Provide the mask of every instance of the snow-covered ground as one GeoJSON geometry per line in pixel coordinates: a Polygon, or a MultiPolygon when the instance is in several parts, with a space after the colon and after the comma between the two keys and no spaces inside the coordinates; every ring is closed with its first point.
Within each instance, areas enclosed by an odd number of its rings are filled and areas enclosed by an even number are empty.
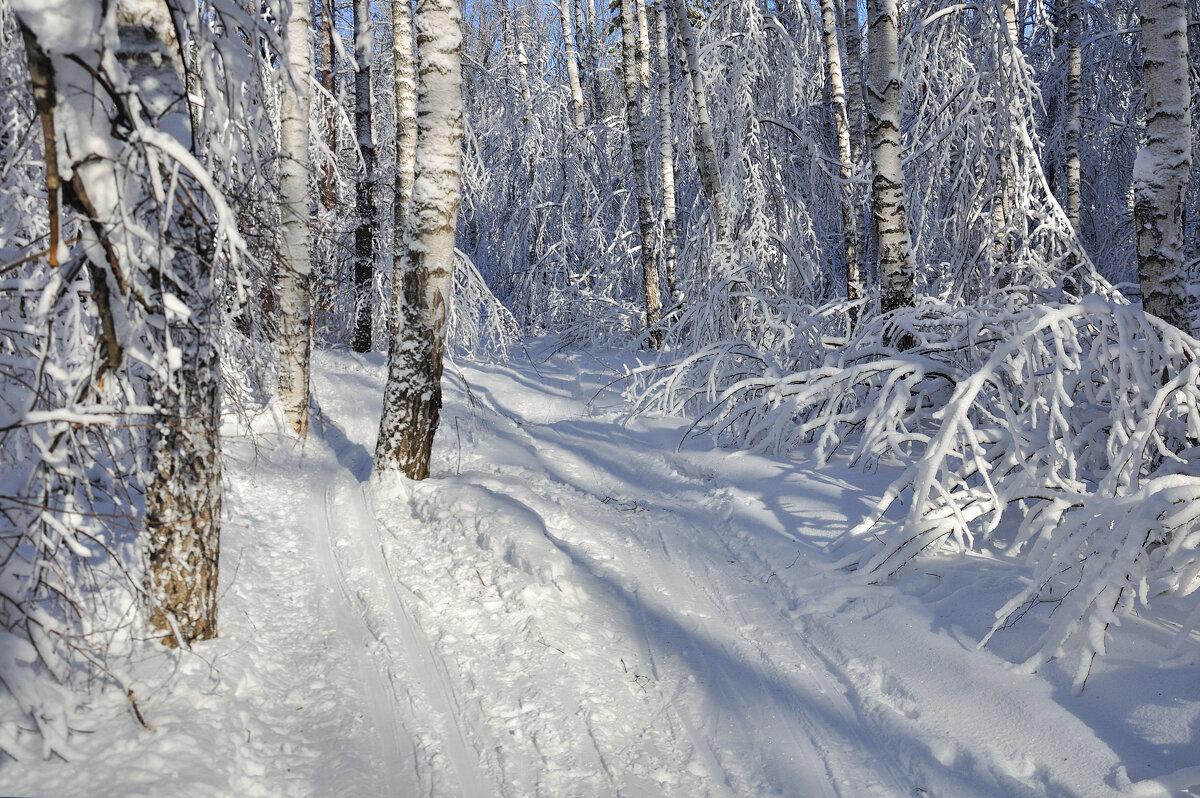
{"type": "Polygon", "coordinates": [[[141,727],[124,695],[100,703],[69,760],[0,764],[0,793],[7,795],[188,796],[1026,796],[1186,795],[1199,763],[1200,670],[1196,648],[1171,658],[1169,624],[1149,620],[1123,629],[1078,696],[1055,663],[1030,677],[1012,669],[1041,622],[1032,615],[981,650],[976,646],[1023,572],[1009,562],[979,556],[926,559],[881,588],[855,586],[825,549],[881,492],[888,478],[680,444],[686,421],[641,418],[622,424],[618,355],[519,356],[509,365],[450,364],[433,478],[422,483],[368,481],[385,366],[380,356],[317,353],[316,397],[323,411],[303,448],[286,440],[264,416],[252,435],[230,429],[222,561],[221,636],[176,661],[158,654],[137,666],[134,697],[149,729],[141,727]]]}

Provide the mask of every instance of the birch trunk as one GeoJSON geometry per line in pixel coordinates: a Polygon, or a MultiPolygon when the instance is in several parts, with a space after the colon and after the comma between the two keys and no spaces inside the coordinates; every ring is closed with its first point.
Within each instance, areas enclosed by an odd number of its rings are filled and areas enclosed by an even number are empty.
{"type": "Polygon", "coordinates": [[[400,308],[404,290],[404,271],[407,253],[405,245],[415,171],[415,162],[417,138],[417,96],[412,18],[409,0],[392,0],[394,85],[396,109],[396,166],[394,207],[393,296],[389,328],[389,342],[395,339],[403,320],[400,308]]]}
{"type": "Polygon", "coordinates": [[[862,52],[861,21],[859,16],[857,0],[843,0],[843,15],[844,37],[847,54],[844,71],[847,87],[847,111],[850,134],[852,161],[855,165],[862,163],[864,146],[863,123],[864,104],[861,62],[862,52]]]}
{"type": "Polygon", "coordinates": [[[58,190],[61,174],[70,179],[69,201],[99,244],[88,251],[92,298],[100,319],[97,379],[121,368],[124,352],[131,344],[159,359],[147,370],[148,400],[158,414],[147,436],[149,463],[145,477],[145,586],[150,624],[172,645],[216,637],[221,477],[218,436],[219,382],[213,275],[210,261],[213,242],[206,211],[194,203],[164,200],[150,182],[178,180],[201,204],[203,195],[187,172],[175,172],[173,162],[155,160],[162,154],[142,142],[157,135],[191,152],[194,136],[178,39],[169,8],[162,0],[143,0],[135,4],[119,2],[98,10],[95,30],[72,51],[43,49],[41,37],[58,35],[44,16],[15,8],[25,44],[36,108],[46,142],[47,189],[58,190]],[[162,238],[148,247],[144,230],[158,231],[162,238]],[[142,302],[130,302],[135,289],[142,302]],[[153,319],[132,316],[144,311],[153,319]]]}
{"type": "Polygon", "coordinates": [[[371,66],[373,47],[369,0],[354,0],[353,9],[356,69],[355,80],[355,120],[357,144],[363,160],[363,170],[356,184],[356,212],[358,223],[355,233],[354,262],[354,324],[352,349],[359,353],[370,351],[373,343],[373,302],[375,207],[374,197],[375,181],[375,149],[372,131],[371,66]]]}
{"type": "Polygon", "coordinates": [[[726,201],[722,189],[714,135],[700,71],[696,38],[688,13],[686,0],[672,0],[675,20],[679,42],[684,53],[684,63],[695,107],[701,142],[701,151],[697,160],[703,191],[712,205],[717,225],[719,242],[728,244],[732,239],[726,201]]]}
{"type": "MultiPolygon", "coordinates": [[[[147,559],[146,589],[153,602],[150,624],[161,632],[168,646],[216,637],[221,487],[219,428],[220,368],[216,345],[215,287],[211,262],[213,241],[207,222],[196,209],[179,202],[172,212],[174,255],[169,273],[162,273],[161,292],[174,294],[187,306],[187,318],[165,309],[168,339],[163,343],[169,363],[171,347],[180,351],[179,361],[167,383],[152,388],[163,416],[150,440],[153,473],[146,490],[147,559]]],[[[177,32],[165,1],[139,2],[118,2],[116,10],[120,47],[118,55],[155,126],[191,150],[195,143],[177,32]]]]}
{"type": "Polygon", "coordinates": [[[280,302],[280,396],[285,415],[300,438],[306,437],[308,427],[310,348],[311,340],[309,166],[308,136],[313,66],[310,45],[311,21],[309,0],[293,0],[286,30],[290,74],[283,78],[281,104],[281,141],[283,158],[280,167],[282,265],[278,277],[280,302]]]}
{"type": "Polygon", "coordinates": [[[896,0],[868,0],[867,9],[869,23],[867,96],[870,155],[874,173],[872,181],[872,209],[878,236],[881,309],[884,314],[913,304],[915,268],[907,222],[900,154],[900,74],[898,52],[898,13],[896,0]]]}
{"type": "Polygon", "coordinates": [[[840,180],[839,192],[843,227],[843,253],[845,265],[845,287],[847,299],[854,302],[862,296],[861,273],[859,261],[859,242],[851,184],[854,169],[851,149],[846,94],[844,87],[838,38],[837,14],[834,0],[821,0],[826,73],[837,142],[840,180]]]}
{"type": "Polygon", "coordinates": [[[663,185],[663,249],[665,272],[671,304],[678,307],[682,302],[682,296],[676,281],[677,236],[676,232],[677,216],[674,171],[673,134],[670,88],[670,66],[667,30],[667,17],[670,12],[666,7],[667,0],[660,0],[654,8],[658,65],[657,87],[659,104],[660,142],[660,160],[663,185]]]}
{"type": "Polygon", "coordinates": [[[515,62],[522,102],[523,116],[523,122],[527,127],[530,122],[532,115],[532,103],[530,86],[528,76],[528,58],[523,42],[519,33],[513,31],[513,26],[510,20],[511,12],[507,10],[502,18],[505,37],[505,51],[509,61],[510,69],[515,62]]]}
{"type": "Polygon", "coordinates": [[[1146,97],[1146,141],[1136,158],[1133,178],[1134,216],[1137,238],[1138,268],[1144,310],[1184,330],[1189,330],[1186,302],[1190,285],[1184,257],[1183,208],[1191,164],[1190,103],[1186,6],[1182,0],[1141,0],[1143,68],[1146,97]]]}
{"type": "MultiPolygon", "coordinates": [[[[331,0],[326,0],[322,5],[322,26],[320,34],[322,63],[321,84],[328,98],[336,97],[335,77],[336,73],[336,53],[333,41],[334,27],[331,0]]],[[[336,171],[331,167],[326,169],[321,182],[321,198],[323,207],[328,211],[338,206],[336,171]]],[[[332,99],[327,99],[326,117],[324,121],[326,141],[329,152],[333,154],[337,152],[337,142],[336,121],[337,103],[332,99]]]]}
{"type": "Polygon", "coordinates": [[[646,4],[646,0],[634,0],[638,28],[637,53],[640,82],[643,90],[649,92],[651,84],[649,57],[650,50],[649,37],[649,25],[646,4]]]}
{"type": "Polygon", "coordinates": [[[636,192],[636,199],[641,245],[641,259],[647,327],[651,329],[650,346],[655,349],[661,348],[661,331],[656,329],[661,319],[661,302],[654,251],[654,224],[645,143],[643,132],[637,57],[636,51],[635,14],[632,0],[620,0],[623,86],[625,97],[625,113],[631,150],[636,192]]]}
{"type": "Polygon", "coordinates": [[[594,8],[591,4],[592,0],[578,0],[587,46],[589,66],[588,79],[592,101],[594,118],[602,119],[605,114],[600,69],[600,54],[601,46],[598,42],[597,25],[595,21],[597,15],[594,8]]]}
{"type": "Polygon", "coordinates": [[[1067,98],[1066,152],[1067,214],[1076,235],[1080,233],[1081,213],[1081,164],[1080,160],[1082,89],[1082,0],[1067,0],[1067,35],[1068,45],[1067,98]]]}
{"type": "MultiPolygon", "coordinates": [[[[997,182],[993,197],[994,242],[993,247],[994,261],[1000,270],[1001,285],[1009,285],[1013,276],[1012,270],[1013,212],[1013,169],[1010,156],[1011,134],[1004,102],[998,106],[1000,123],[997,131],[997,182]]],[[[999,0],[1004,35],[999,48],[999,63],[1002,86],[1008,84],[1013,78],[1016,51],[1018,44],[1018,34],[1015,0],[999,0]]]]}
{"type": "Polygon", "coordinates": [[[389,344],[388,373],[374,465],[377,472],[400,471],[413,480],[429,476],[430,456],[442,402],[441,383],[447,316],[452,297],[456,221],[460,198],[460,148],[464,136],[461,63],[461,15],[457,0],[418,0],[415,19],[418,58],[417,135],[412,201],[403,269],[403,290],[396,299],[400,322],[389,344]]]}
{"type": "Polygon", "coordinates": [[[566,65],[569,87],[571,95],[571,106],[573,125],[576,130],[581,130],[585,124],[583,97],[579,76],[578,64],[575,45],[570,0],[557,0],[560,14],[560,18],[566,56],[566,65]]]}

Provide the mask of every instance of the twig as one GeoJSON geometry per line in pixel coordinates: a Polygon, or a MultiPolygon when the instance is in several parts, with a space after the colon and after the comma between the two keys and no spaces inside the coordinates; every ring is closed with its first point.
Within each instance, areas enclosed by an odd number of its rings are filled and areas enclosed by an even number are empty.
{"type": "Polygon", "coordinates": [[[127,693],[127,697],[137,720],[146,730],[153,730],[146,722],[141,712],[135,699],[133,690],[129,689],[127,693]]]}

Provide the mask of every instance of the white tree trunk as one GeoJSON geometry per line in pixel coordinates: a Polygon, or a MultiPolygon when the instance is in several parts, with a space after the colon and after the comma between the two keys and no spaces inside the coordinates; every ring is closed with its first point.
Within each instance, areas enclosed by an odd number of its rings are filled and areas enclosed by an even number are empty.
{"type": "Polygon", "coordinates": [[[852,158],[852,162],[856,165],[862,163],[864,146],[863,125],[864,104],[861,63],[862,53],[861,25],[857,0],[843,0],[843,18],[844,38],[847,55],[844,69],[847,88],[847,112],[849,124],[852,158]]]}
{"type": "MultiPolygon", "coordinates": [[[[998,268],[1002,285],[1012,282],[1012,254],[1014,233],[1013,166],[1010,152],[1012,135],[1007,118],[1007,106],[1001,103],[998,110],[1001,123],[997,132],[997,179],[993,199],[993,214],[994,236],[993,249],[994,265],[998,268]]],[[[999,47],[1000,86],[1009,85],[1015,79],[1014,72],[1019,33],[1017,24],[1015,0],[999,0],[1004,35],[999,47]]]]}
{"type": "Polygon", "coordinates": [[[404,286],[404,275],[407,256],[406,238],[414,178],[417,138],[417,92],[411,7],[408,0],[392,0],[394,87],[396,114],[396,166],[394,208],[392,302],[389,326],[389,343],[396,338],[400,326],[404,321],[401,309],[404,286]]]}
{"type": "Polygon", "coordinates": [[[634,0],[638,29],[637,52],[639,75],[642,89],[648,92],[651,87],[651,82],[649,58],[650,51],[649,36],[649,25],[646,4],[646,0],[634,0]]]}
{"type": "Polygon", "coordinates": [[[697,42],[688,13],[687,0],[672,0],[678,38],[683,51],[697,117],[697,123],[701,133],[702,151],[697,159],[703,191],[713,207],[720,242],[728,244],[732,239],[726,201],[722,188],[714,135],[700,71],[697,42]]]}
{"type": "Polygon", "coordinates": [[[850,138],[849,122],[838,38],[837,12],[834,0],[821,0],[826,75],[830,93],[831,109],[834,119],[839,165],[839,176],[842,182],[839,191],[843,229],[843,253],[845,265],[845,292],[848,300],[854,301],[862,297],[861,270],[859,260],[859,241],[856,216],[851,185],[854,169],[850,138]]]}
{"type": "Polygon", "coordinates": [[[566,55],[566,66],[571,99],[572,120],[576,130],[581,130],[585,124],[583,96],[579,76],[578,65],[573,28],[570,0],[557,0],[566,55]]]}
{"type": "Polygon", "coordinates": [[[1146,96],[1146,142],[1136,157],[1133,176],[1134,216],[1137,238],[1139,280],[1145,310],[1182,329],[1188,330],[1186,301],[1190,283],[1185,264],[1182,217],[1187,183],[1191,165],[1190,102],[1186,6],[1182,0],[1141,0],[1143,67],[1146,96]]]}
{"type": "Polygon", "coordinates": [[[673,132],[671,108],[669,53],[667,30],[669,10],[665,4],[670,0],[659,0],[654,9],[658,66],[659,133],[661,174],[663,183],[663,248],[665,272],[671,304],[678,306],[683,300],[676,280],[677,234],[676,188],[674,174],[673,132]]]}
{"type": "Polygon", "coordinates": [[[293,0],[286,30],[290,74],[283,78],[281,110],[281,146],[283,158],[280,165],[282,263],[279,273],[280,319],[280,397],[286,417],[301,439],[307,435],[308,424],[311,323],[310,275],[309,144],[308,138],[313,64],[310,42],[311,24],[309,0],[293,0]]]}
{"type": "Polygon", "coordinates": [[[374,465],[377,472],[400,471],[414,480],[428,477],[433,438],[437,428],[442,400],[441,382],[447,317],[452,296],[456,222],[460,198],[460,151],[464,133],[461,64],[461,15],[457,0],[418,0],[415,19],[418,59],[417,136],[414,179],[403,272],[403,291],[396,298],[401,321],[389,344],[388,373],[374,465]]]}
{"type": "Polygon", "coordinates": [[[635,12],[632,0],[621,0],[620,8],[623,85],[625,97],[626,119],[632,156],[641,247],[641,259],[647,327],[653,330],[650,339],[650,347],[658,349],[661,345],[661,333],[656,328],[661,319],[661,302],[654,251],[654,223],[641,110],[639,78],[638,73],[635,12]]]}
{"type": "Polygon", "coordinates": [[[355,121],[357,144],[363,160],[363,170],[356,184],[356,211],[358,222],[355,233],[354,262],[355,312],[352,347],[355,352],[370,352],[373,342],[373,303],[375,208],[375,149],[372,129],[371,64],[373,53],[373,39],[369,0],[354,0],[353,7],[356,70],[355,79],[355,121]]]}
{"type": "Polygon", "coordinates": [[[1081,163],[1080,159],[1082,90],[1082,0],[1067,0],[1068,51],[1066,148],[1067,216],[1077,236],[1080,231],[1082,201],[1081,196],[1081,163]]]}
{"type": "Polygon", "coordinates": [[[881,310],[885,313],[913,304],[915,267],[908,230],[901,165],[900,114],[900,75],[898,51],[898,13],[896,0],[868,0],[867,9],[869,23],[867,83],[870,155],[874,173],[872,181],[872,206],[878,237],[881,310]]]}

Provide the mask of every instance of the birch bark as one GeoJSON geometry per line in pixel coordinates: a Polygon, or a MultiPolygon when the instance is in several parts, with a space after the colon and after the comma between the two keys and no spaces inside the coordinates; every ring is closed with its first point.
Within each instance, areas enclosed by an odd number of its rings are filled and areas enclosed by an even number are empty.
{"type": "Polygon", "coordinates": [[[637,57],[640,81],[643,90],[649,92],[651,85],[651,81],[649,57],[650,52],[649,35],[649,27],[646,0],[634,0],[637,23],[638,38],[637,43],[637,57]]]}
{"type": "Polygon", "coordinates": [[[219,410],[219,357],[214,342],[216,313],[211,258],[213,239],[202,197],[190,175],[145,142],[150,138],[167,148],[193,151],[194,135],[178,38],[171,12],[164,0],[144,0],[94,7],[94,25],[79,26],[85,36],[68,44],[31,2],[14,5],[25,43],[35,103],[45,137],[48,188],[58,188],[61,177],[69,181],[68,199],[98,244],[88,250],[92,297],[101,321],[97,378],[122,368],[124,354],[131,345],[155,358],[145,373],[149,397],[137,397],[157,410],[147,440],[149,459],[145,480],[145,586],[150,624],[172,645],[216,637],[221,489],[221,470],[217,429],[219,410]],[[169,201],[150,186],[155,179],[184,188],[169,201]],[[158,231],[162,237],[148,246],[144,230],[158,231]],[[43,36],[60,45],[55,51],[42,47],[43,36]],[[142,302],[129,301],[136,289],[142,302]]]}
{"type": "Polygon", "coordinates": [[[636,23],[633,0],[620,0],[623,86],[625,97],[625,113],[632,156],[641,247],[640,257],[642,268],[647,327],[651,330],[650,347],[660,349],[662,336],[657,326],[661,319],[661,304],[654,250],[654,224],[642,118],[637,56],[636,23]]]}
{"type": "Polygon", "coordinates": [[[1142,0],[1141,11],[1144,84],[1146,92],[1146,140],[1135,161],[1133,183],[1139,281],[1145,310],[1186,331],[1189,326],[1185,301],[1190,283],[1185,263],[1183,233],[1183,207],[1191,164],[1190,103],[1186,6],[1182,0],[1142,0]]]}
{"type": "Polygon", "coordinates": [[[881,287],[881,309],[884,314],[913,304],[915,267],[908,230],[900,155],[900,75],[898,51],[898,12],[896,0],[868,0],[867,9],[869,23],[867,96],[870,157],[874,172],[872,183],[872,209],[879,241],[879,271],[881,287]]]}
{"type": "Polygon", "coordinates": [[[864,146],[863,125],[864,104],[861,62],[862,56],[862,46],[861,25],[858,9],[858,0],[843,0],[843,18],[844,38],[847,55],[844,69],[847,88],[847,111],[850,134],[852,161],[856,165],[862,163],[864,146]]]}
{"type": "Polygon", "coordinates": [[[663,249],[665,272],[671,303],[676,306],[681,304],[682,296],[676,281],[677,235],[676,187],[674,177],[673,129],[671,109],[669,53],[667,31],[667,18],[670,13],[666,6],[667,0],[659,0],[654,9],[658,65],[657,86],[659,106],[659,126],[660,161],[663,186],[663,249]]]}
{"type": "Polygon", "coordinates": [[[573,28],[570,0],[557,0],[565,49],[566,65],[571,101],[572,120],[576,130],[581,130],[585,124],[583,97],[579,76],[578,65],[573,28]]]}
{"type": "Polygon", "coordinates": [[[1082,0],[1067,0],[1067,35],[1068,57],[1067,86],[1066,167],[1067,195],[1067,216],[1077,236],[1080,231],[1082,201],[1081,196],[1081,164],[1080,157],[1082,94],[1082,0]]]}
{"type": "Polygon", "coordinates": [[[286,30],[290,74],[283,78],[281,105],[281,141],[283,158],[280,167],[282,265],[278,277],[280,301],[280,396],[285,415],[300,438],[306,437],[308,426],[311,310],[310,289],[311,264],[310,257],[309,163],[308,137],[313,65],[310,45],[311,21],[309,0],[293,0],[286,30]]]}
{"type": "Polygon", "coordinates": [[[405,248],[412,191],[415,178],[415,164],[417,137],[417,95],[412,18],[409,0],[392,0],[394,86],[396,109],[396,163],[394,213],[394,234],[392,307],[389,326],[389,342],[395,340],[402,322],[401,303],[404,290],[404,272],[407,254],[405,248]]]}
{"type": "Polygon", "coordinates": [[[719,242],[728,243],[732,238],[726,202],[722,188],[714,135],[701,75],[695,33],[690,21],[686,0],[672,0],[678,39],[685,56],[684,63],[696,112],[701,141],[701,151],[697,160],[703,191],[712,205],[717,225],[719,242]]]}
{"type": "Polygon", "coordinates": [[[821,0],[826,73],[831,102],[831,110],[834,120],[838,153],[840,185],[839,192],[843,230],[843,252],[845,267],[845,290],[848,301],[858,300],[862,295],[861,272],[859,260],[859,238],[851,184],[854,168],[850,140],[849,122],[838,40],[838,30],[835,0],[821,0]]]}
{"type": "Polygon", "coordinates": [[[373,302],[375,211],[375,149],[372,129],[371,64],[373,52],[373,41],[369,0],[354,0],[353,9],[356,69],[355,80],[355,121],[357,144],[363,160],[363,169],[356,184],[356,211],[358,222],[355,233],[354,264],[354,323],[352,349],[359,353],[370,351],[373,343],[373,302]]]}
{"type": "Polygon", "coordinates": [[[464,133],[461,62],[461,14],[457,0],[418,0],[415,21],[418,60],[417,131],[414,181],[403,268],[403,291],[396,298],[400,320],[389,344],[388,373],[375,458],[376,472],[400,471],[413,480],[429,476],[430,457],[442,402],[441,382],[447,316],[452,296],[456,221],[460,198],[460,151],[464,133]]]}
{"type": "MultiPolygon", "coordinates": [[[[320,34],[322,67],[321,84],[328,98],[336,97],[335,77],[336,73],[336,53],[333,41],[334,27],[332,0],[323,0],[321,17],[322,23],[320,34]]],[[[327,211],[337,207],[337,178],[334,168],[327,168],[321,183],[321,197],[323,206],[327,211]]],[[[331,154],[337,152],[336,114],[338,105],[330,98],[327,102],[325,125],[326,144],[331,154]]]]}

